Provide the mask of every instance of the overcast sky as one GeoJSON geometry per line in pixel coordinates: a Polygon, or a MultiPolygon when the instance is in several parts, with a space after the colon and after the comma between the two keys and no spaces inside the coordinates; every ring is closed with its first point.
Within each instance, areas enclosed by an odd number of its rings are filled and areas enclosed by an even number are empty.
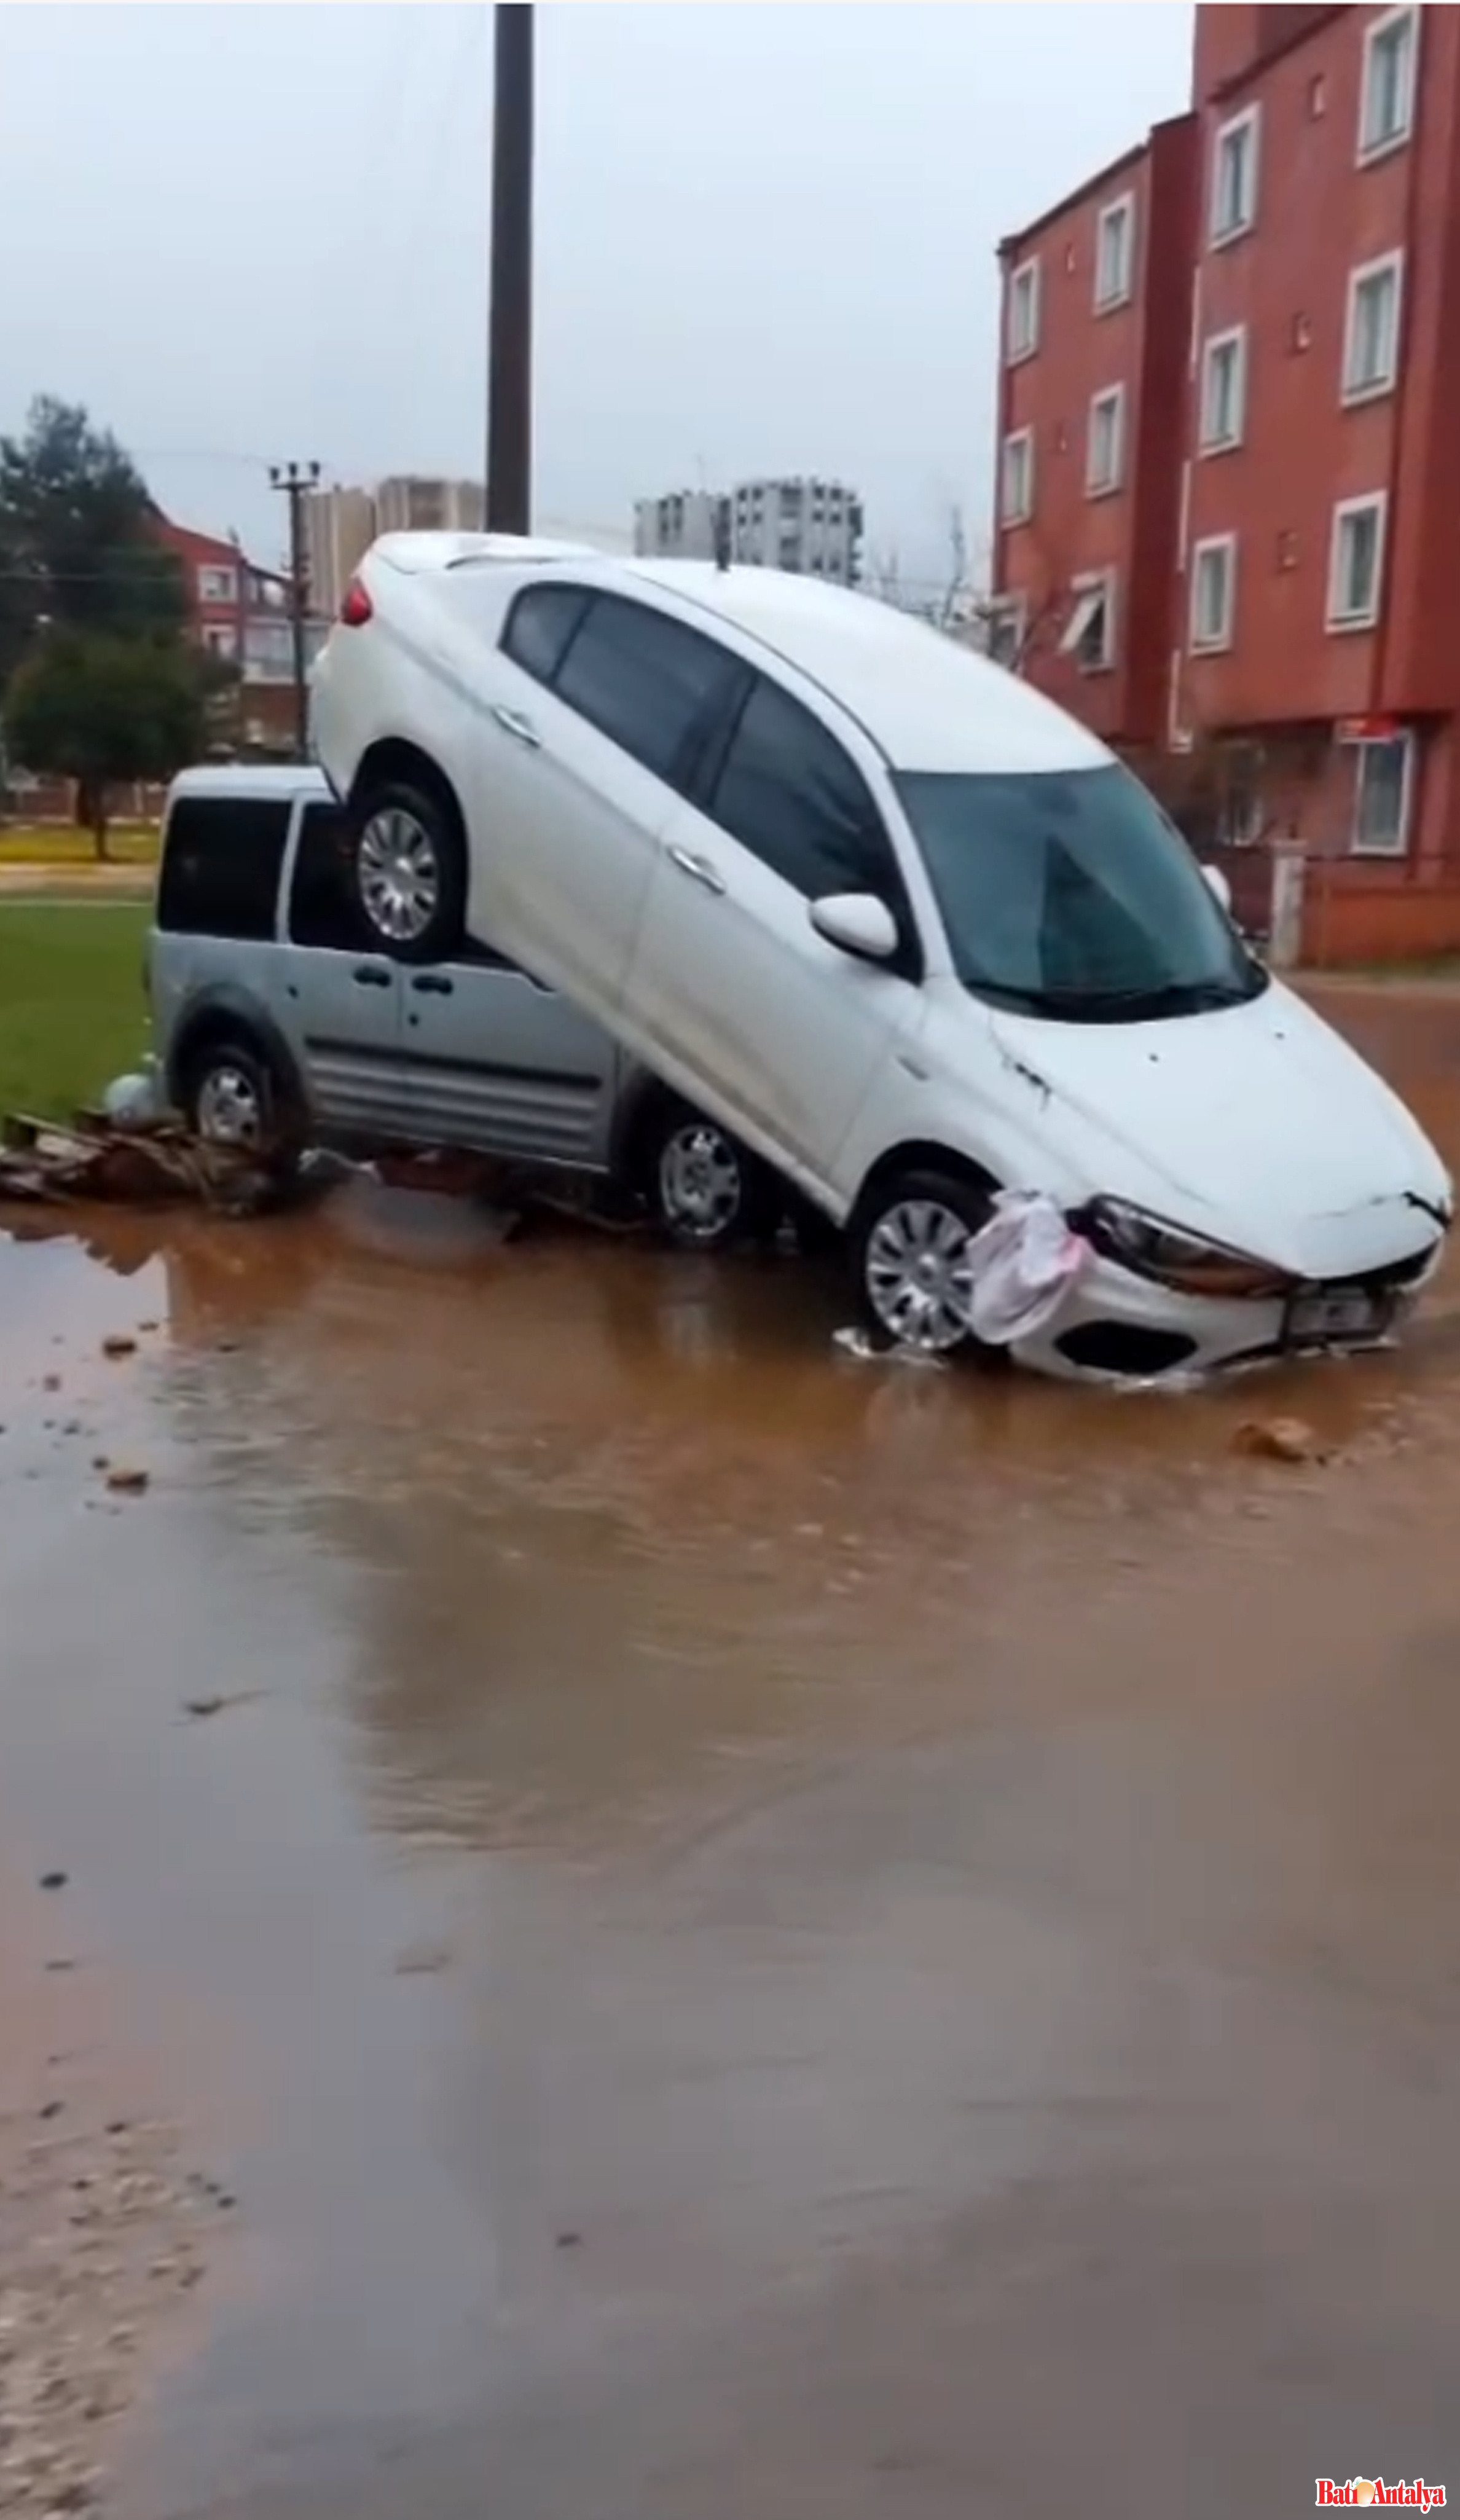
{"type": "MultiPolygon", "coordinates": [[[[537,510],[559,520],[625,524],[634,496],[764,471],[841,473],[865,491],[873,546],[897,548],[905,576],[938,568],[955,500],[981,535],[988,500],[998,240],[1186,101],[1191,10],[1173,0],[1092,5],[677,0],[539,6],[537,510]]],[[[0,7],[0,426],[15,427],[35,390],[82,400],[133,449],[161,498],[188,523],[239,531],[268,559],[281,535],[263,469],[270,457],[315,457],[342,479],[397,471],[479,472],[482,460],[491,10],[454,5],[13,5],[0,7]]]]}

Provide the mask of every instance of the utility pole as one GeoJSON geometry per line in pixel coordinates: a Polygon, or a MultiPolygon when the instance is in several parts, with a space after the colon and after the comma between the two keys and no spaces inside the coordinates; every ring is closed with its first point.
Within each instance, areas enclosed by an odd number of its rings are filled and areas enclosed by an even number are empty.
{"type": "Polygon", "coordinates": [[[306,760],[308,753],[308,709],[306,622],[309,591],[308,557],[304,503],[307,494],[319,485],[322,469],[317,461],[302,466],[292,459],[287,465],[270,466],[270,485],[287,497],[289,515],[289,574],[295,711],[295,746],[297,759],[306,760]]]}
{"type": "Polygon", "coordinates": [[[494,73],[486,490],[485,518],[488,529],[525,535],[530,528],[532,406],[532,223],[534,89],[534,11],[528,0],[496,0],[494,11],[494,73]]]}

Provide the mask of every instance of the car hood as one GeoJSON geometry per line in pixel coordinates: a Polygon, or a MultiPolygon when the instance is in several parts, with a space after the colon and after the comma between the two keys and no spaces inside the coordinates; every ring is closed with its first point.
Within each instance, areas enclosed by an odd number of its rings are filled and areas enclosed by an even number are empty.
{"type": "Polygon", "coordinates": [[[1085,1194],[1116,1194],[1308,1277],[1368,1268],[1423,1246],[1450,1206],[1451,1185],[1437,1154],[1402,1103],[1346,1042],[1289,991],[1274,983],[1256,1001],[1218,1012],[1143,1025],[1070,1025],[995,1011],[991,1030],[1003,1057],[1044,1091],[1043,1129],[1066,1169],[1081,1177],[1085,1194]]]}

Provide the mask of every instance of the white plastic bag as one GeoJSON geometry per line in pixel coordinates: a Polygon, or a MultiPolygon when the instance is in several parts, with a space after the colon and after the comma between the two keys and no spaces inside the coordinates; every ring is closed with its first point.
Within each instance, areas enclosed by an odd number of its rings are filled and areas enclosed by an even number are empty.
{"type": "Polygon", "coordinates": [[[1057,1202],[1041,1192],[1000,1192],[991,1219],[969,1246],[968,1260],[973,1280],[968,1318],[975,1336],[988,1347],[1007,1347],[1036,1334],[1051,1323],[1093,1257],[1089,1244],[1070,1228],[1057,1202]]]}

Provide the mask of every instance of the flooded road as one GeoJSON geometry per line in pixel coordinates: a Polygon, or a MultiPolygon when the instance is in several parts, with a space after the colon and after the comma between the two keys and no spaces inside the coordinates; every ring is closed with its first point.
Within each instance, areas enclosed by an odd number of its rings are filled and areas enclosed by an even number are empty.
{"type": "MultiPolygon", "coordinates": [[[[231,2262],[134,2451],[120,2520],[912,2520],[1307,2505],[1315,2476],[1421,2476],[1459,2492],[1460,1771],[1460,1279],[1441,1283],[1402,1354],[1177,1400],[1093,1394],[841,1358],[836,1279],[793,1262],[710,1266],[566,1237],[502,1246],[470,1215],[350,1190],[317,1215],[250,1226],[117,1218],[0,1245],[0,1822],[27,1862],[67,1864],[68,1923],[86,1953],[118,1966],[172,2090],[239,2196],[231,2262]],[[1330,1460],[1267,1466],[1233,1450],[1254,1411],[1306,1418],[1330,1460]],[[145,1495],[112,1494],[100,1462],[147,1473],[145,1495]]],[[[1343,1016],[1460,1159],[1460,1008],[1374,994],[1342,1000],[1343,1016]]]]}

